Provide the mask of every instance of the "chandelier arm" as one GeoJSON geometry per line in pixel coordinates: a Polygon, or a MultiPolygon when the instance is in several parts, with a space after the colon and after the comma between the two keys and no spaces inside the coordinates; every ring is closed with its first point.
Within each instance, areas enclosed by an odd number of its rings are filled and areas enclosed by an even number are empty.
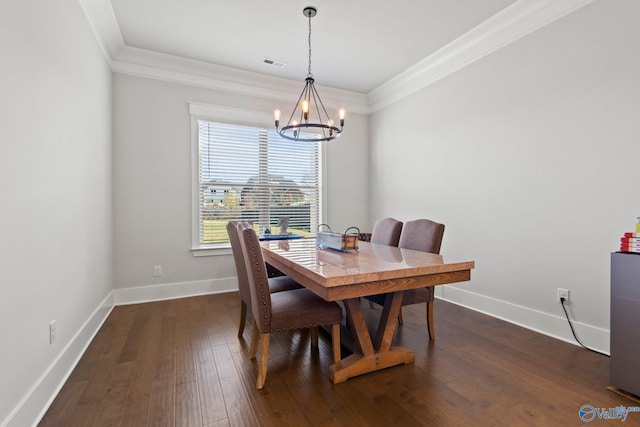
{"type": "Polygon", "coordinates": [[[299,97],[295,107],[294,108],[287,123],[287,125],[290,125],[294,115],[297,109],[297,107],[300,103],[300,102],[303,98],[304,95],[307,88],[308,82],[303,89],[299,97]]]}
{"type": "MultiPolygon", "coordinates": [[[[330,117],[328,114],[320,97],[315,88],[315,86],[313,86],[313,91],[314,91],[318,101],[319,101],[320,105],[322,108],[322,110],[327,119],[327,123],[330,119],[330,117]]],[[[320,120],[322,123],[322,118],[320,113],[320,109],[318,108],[320,120]]],[[[324,131],[323,129],[323,133],[324,135],[324,131]]]]}
{"type": "MultiPolygon", "coordinates": [[[[328,115],[324,109],[324,107],[323,106],[321,111],[320,106],[322,105],[322,101],[320,99],[320,105],[318,105],[319,96],[316,90],[314,85],[312,85],[311,95],[317,111],[318,111],[319,124],[324,124],[324,122],[322,117],[322,113],[323,109],[326,117],[327,115],[327,123],[328,121],[328,115]]],[[[323,126],[321,129],[324,138],[328,137],[327,136],[325,132],[325,128],[323,126]]]]}

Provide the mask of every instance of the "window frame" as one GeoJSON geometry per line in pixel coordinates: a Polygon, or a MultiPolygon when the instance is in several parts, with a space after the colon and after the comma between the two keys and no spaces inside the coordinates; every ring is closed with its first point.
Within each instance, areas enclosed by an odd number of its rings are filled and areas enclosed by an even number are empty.
{"type": "MultiPolygon", "coordinates": [[[[230,107],[193,102],[189,102],[189,112],[191,120],[191,208],[192,212],[191,219],[192,238],[191,251],[194,256],[206,256],[227,255],[232,253],[230,243],[206,244],[201,244],[199,224],[200,218],[200,196],[199,192],[200,182],[199,172],[200,164],[198,121],[202,120],[237,125],[250,126],[268,129],[273,128],[273,114],[261,111],[241,109],[230,107]]],[[[320,220],[326,217],[326,146],[321,143],[319,157],[320,186],[319,197],[319,208],[320,220]]]]}

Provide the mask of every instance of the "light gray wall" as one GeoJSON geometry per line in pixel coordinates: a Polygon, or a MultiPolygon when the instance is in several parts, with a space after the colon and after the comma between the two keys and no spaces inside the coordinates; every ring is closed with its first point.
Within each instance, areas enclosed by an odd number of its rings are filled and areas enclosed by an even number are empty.
{"type": "Polygon", "coordinates": [[[370,116],[372,217],[391,216],[406,220],[425,216],[446,224],[442,252],[476,260],[471,282],[438,291],[441,296],[568,340],[571,335],[559,304],[555,300],[557,287],[570,289],[570,311],[588,344],[607,351],[609,320],[609,253],[618,249],[620,234],[633,228],[640,211],[635,163],[640,156],[638,111],[640,106],[640,28],[636,22],[640,12],[640,1],[598,1],[542,29],[370,116]]]}
{"type": "MultiPolygon", "coordinates": [[[[184,284],[228,278],[235,283],[235,268],[230,256],[194,257],[191,252],[191,126],[188,103],[192,102],[271,113],[277,106],[288,112],[282,102],[120,74],[114,74],[114,151],[115,289],[142,288],[154,285],[184,284]],[[153,277],[153,265],[163,265],[162,277],[153,277]]],[[[368,226],[367,139],[367,116],[349,113],[345,132],[340,139],[327,143],[327,222],[339,229],[354,224],[368,226]]]]}
{"type": "Polygon", "coordinates": [[[111,92],[111,71],[76,0],[49,2],[30,0],[13,0],[0,2],[0,195],[0,343],[0,426],[11,418],[11,425],[24,426],[33,423],[66,372],[51,374],[50,370],[88,319],[110,294],[112,283],[111,92]],[[57,338],[53,345],[49,344],[49,324],[53,319],[57,324],[57,338]],[[32,392],[51,378],[53,388],[43,387],[44,395],[32,392]],[[33,407],[22,405],[27,397],[32,398],[33,407]]]}

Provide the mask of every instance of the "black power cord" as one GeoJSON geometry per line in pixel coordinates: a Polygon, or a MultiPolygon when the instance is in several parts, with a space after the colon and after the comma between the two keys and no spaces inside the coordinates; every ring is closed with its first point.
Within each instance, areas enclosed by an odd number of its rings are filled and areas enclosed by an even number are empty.
{"type": "Polygon", "coordinates": [[[609,355],[590,348],[584,345],[578,338],[576,334],[572,324],[565,306],[565,298],[561,296],[560,301],[563,309],[568,322],[572,333],[575,339],[581,347],[592,352],[609,357],[609,355]]]}

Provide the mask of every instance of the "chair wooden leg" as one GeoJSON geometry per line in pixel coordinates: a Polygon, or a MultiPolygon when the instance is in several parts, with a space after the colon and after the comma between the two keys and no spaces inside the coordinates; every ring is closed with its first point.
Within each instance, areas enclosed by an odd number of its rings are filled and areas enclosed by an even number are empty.
{"type": "Polygon", "coordinates": [[[310,329],[311,340],[311,344],[312,348],[317,348],[318,346],[318,339],[319,327],[317,326],[312,326],[310,329]]]}
{"type": "Polygon", "coordinates": [[[247,306],[245,302],[241,300],[240,315],[238,334],[238,337],[242,337],[244,331],[246,320],[247,310],[247,306]]]}
{"type": "Polygon", "coordinates": [[[403,318],[402,313],[402,309],[401,307],[398,315],[398,321],[400,325],[403,325],[403,318]]]}
{"type": "Polygon", "coordinates": [[[333,353],[334,363],[338,363],[341,359],[341,351],[340,330],[341,326],[340,323],[332,324],[332,347],[333,353]]]}
{"type": "Polygon", "coordinates": [[[430,341],[434,341],[435,339],[434,320],[433,316],[434,310],[434,302],[432,299],[431,301],[427,301],[426,306],[426,310],[427,324],[430,341]]]}
{"type": "Polygon", "coordinates": [[[269,352],[269,345],[270,333],[264,333],[260,335],[260,356],[256,386],[257,389],[263,389],[266,378],[268,364],[269,352]]]}
{"type": "Polygon", "coordinates": [[[252,360],[256,358],[258,348],[259,336],[258,326],[254,318],[253,324],[251,341],[250,348],[250,359],[252,360]]]}

